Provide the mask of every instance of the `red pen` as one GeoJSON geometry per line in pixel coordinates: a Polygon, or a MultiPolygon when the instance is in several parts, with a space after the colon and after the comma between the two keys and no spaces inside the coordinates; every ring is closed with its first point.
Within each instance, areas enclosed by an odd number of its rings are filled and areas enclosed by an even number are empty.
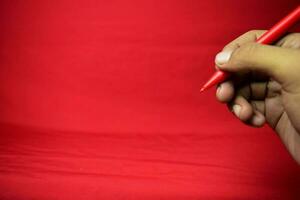
{"type": "MultiPolygon", "coordinates": [[[[268,31],[256,40],[257,43],[262,44],[271,44],[277,40],[281,37],[294,25],[300,20],[300,4],[298,7],[280,21],[276,24],[268,31]]],[[[217,70],[213,75],[200,90],[200,92],[202,92],[208,89],[213,86],[218,84],[224,81],[229,78],[230,74],[230,73],[219,70],[217,70]]]]}

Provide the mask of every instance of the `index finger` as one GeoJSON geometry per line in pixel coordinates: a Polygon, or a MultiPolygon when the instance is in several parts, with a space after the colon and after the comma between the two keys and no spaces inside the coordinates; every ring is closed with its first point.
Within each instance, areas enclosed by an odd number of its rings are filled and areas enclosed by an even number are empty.
{"type": "Polygon", "coordinates": [[[240,36],[225,46],[222,51],[233,51],[238,48],[242,45],[246,43],[253,42],[254,42],[262,35],[267,31],[264,30],[253,30],[249,31],[240,36]]]}

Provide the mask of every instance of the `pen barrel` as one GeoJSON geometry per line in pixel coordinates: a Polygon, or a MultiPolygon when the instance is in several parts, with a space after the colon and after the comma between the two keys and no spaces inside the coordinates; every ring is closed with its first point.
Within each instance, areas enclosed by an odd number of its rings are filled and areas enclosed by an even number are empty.
{"type": "Polygon", "coordinates": [[[296,9],[289,14],[276,24],[270,29],[260,37],[258,38],[256,42],[262,44],[271,44],[275,42],[293,26],[297,23],[296,22],[300,20],[300,4],[296,9]]]}

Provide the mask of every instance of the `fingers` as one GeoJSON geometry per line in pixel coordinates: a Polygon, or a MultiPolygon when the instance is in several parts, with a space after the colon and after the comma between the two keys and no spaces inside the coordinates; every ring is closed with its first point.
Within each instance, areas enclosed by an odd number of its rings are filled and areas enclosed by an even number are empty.
{"type": "Polygon", "coordinates": [[[233,112],[236,117],[246,124],[256,127],[260,127],[264,125],[266,121],[265,116],[265,104],[264,99],[266,98],[267,84],[266,82],[256,82],[248,84],[240,88],[234,89],[234,84],[232,81],[228,81],[221,84],[218,88],[216,94],[217,99],[223,103],[227,103],[230,110],[233,112]]]}
{"type": "Polygon", "coordinates": [[[281,83],[287,82],[291,76],[291,72],[300,70],[295,66],[290,65],[297,65],[300,54],[300,50],[289,49],[266,45],[262,45],[254,43],[247,43],[238,48],[232,52],[225,52],[219,53],[216,57],[216,62],[221,70],[223,70],[237,73],[242,71],[247,72],[247,71],[263,73],[273,78],[281,83]]]}
{"type": "Polygon", "coordinates": [[[215,62],[217,66],[227,62],[228,61],[230,57],[232,52],[237,49],[241,46],[247,43],[254,42],[256,41],[258,37],[260,37],[264,33],[267,31],[261,30],[253,30],[249,31],[240,36],[228,44],[223,48],[222,52],[228,52],[228,54],[217,54],[215,61],[215,62]],[[222,55],[224,56],[219,56],[222,55]]]}
{"type": "Polygon", "coordinates": [[[237,96],[229,105],[229,108],[234,114],[237,118],[246,124],[256,127],[260,127],[264,125],[266,121],[265,114],[264,116],[265,109],[265,105],[264,101],[253,101],[249,103],[245,98],[241,96],[237,96]]]}
{"type": "Polygon", "coordinates": [[[234,87],[232,81],[227,81],[223,83],[218,86],[216,93],[217,100],[223,103],[225,103],[229,102],[233,99],[234,95],[234,87]]]}
{"type": "Polygon", "coordinates": [[[264,115],[261,113],[255,110],[254,109],[254,113],[253,115],[249,121],[249,123],[248,124],[255,127],[261,127],[266,123],[266,119],[264,115]]]}
{"type": "Polygon", "coordinates": [[[237,117],[242,121],[245,122],[249,120],[252,117],[253,113],[253,108],[245,98],[241,96],[237,96],[229,105],[229,107],[235,115],[237,117]]]}
{"type": "Polygon", "coordinates": [[[228,44],[223,48],[223,51],[229,51],[231,52],[238,48],[242,45],[246,43],[253,42],[255,42],[257,39],[258,38],[266,32],[267,31],[261,30],[251,30],[240,36],[228,44]]]}
{"type": "Polygon", "coordinates": [[[222,103],[229,103],[233,99],[236,94],[242,96],[246,99],[250,101],[251,100],[264,100],[266,97],[268,88],[267,86],[267,82],[252,82],[245,86],[240,88],[234,89],[234,83],[231,81],[226,81],[218,86],[216,93],[216,99],[222,103]]]}
{"type": "Polygon", "coordinates": [[[292,33],[288,35],[282,39],[277,42],[276,45],[284,48],[299,49],[300,49],[300,33],[292,33]]]}

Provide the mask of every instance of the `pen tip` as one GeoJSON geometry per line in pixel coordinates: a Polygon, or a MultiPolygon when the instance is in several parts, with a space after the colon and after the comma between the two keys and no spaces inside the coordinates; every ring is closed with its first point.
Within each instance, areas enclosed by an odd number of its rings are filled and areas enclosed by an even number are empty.
{"type": "Polygon", "coordinates": [[[200,93],[202,93],[205,89],[203,86],[200,90],[200,93]]]}

